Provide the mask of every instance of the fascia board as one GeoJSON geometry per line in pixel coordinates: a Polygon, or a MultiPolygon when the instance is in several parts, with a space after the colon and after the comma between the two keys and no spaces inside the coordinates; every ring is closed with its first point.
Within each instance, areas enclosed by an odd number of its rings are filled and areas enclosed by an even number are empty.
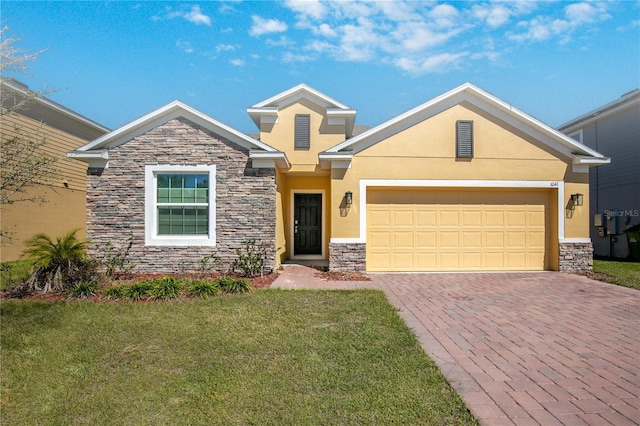
{"type": "MultiPolygon", "coordinates": [[[[32,92],[34,96],[33,99],[35,102],[60,114],[71,118],[74,120],[103,133],[109,132],[110,129],[59,104],[34,92],[32,92]]],[[[27,86],[21,87],[23,86],[20,82],[3,81],[2,85],[25,96],[29,96],[30,91],[27,86]]]]}
{"type": "Polygon", "coordinates": [[[293,103],[303,98],[312,100],[319,105],[326,108],[333,107],[345,110],[352,109],[347,106],[324,94],[304,84],[299,84],[299,85],[280,93],[254,105],[250,108],[259,108],[268,107],[276,105],[282,107],[293,103]]]}
{"type": "Polygon", "coordinates": [[[468,87],[468,92],[472,93],[476,92],[476,96],[466,97],[465,100],[484,110],[520,130],[542,142],[559,152],[571,158],[575,152],[589,156],[602,158],[604,156],[598,152],[574,140],[563,133],[547,125],[542,122],[494,96],[489,94],[474,86],[468,87]]]}
{"type": "Polygon", "coordinates": [[[77,151],[86,151],[104,148],[114,148],[171,120],[178,117],[183,117],[236,143],[248,149],[256,148],[268,151],[276,151],[275,149],[240,132],[198,111],[179,101],[174,101],[158,109],[87,144],[77,149],[77,151]]]}
{"type": "Polygon", "coordinates": [[[609,103],[595,110],[589,112],[558,126],[558,130],[564,133],[571,133],[575,131],[588,126],[596,122],[607,118],[611,116],[640,105],[640,90],[637,89],[619,99],[609,103]]]}
{"type": "Polygon", "coordinates": [[[355,154],[391,136],[459,103],[461,99],[459,95],[461,87],[431,100],[396,117],[378,126],[372,128],[352,138],[325,151],[326,152],[338,152],[347,148],[352,147],[355,154]]]}
{"type": "Polygon", "coordinates": [[[607,157],[593,157],[574,155],[572,161],[572,163],[576,165],[587,165],[594,166],[607,164],[611,164],[611,158],[607,157]]]}
{"type": "Polygon", "coordinates": [[[466,83],[394,118],[357,136],[327,150],[326,152],[336,152],[351,147],[355,153],[359,152],[399,132],[464,101],[470,103],[544,143],[569,158],[576,152],[601,159],[603,155],[583,145],[507,103],[469,83],[466,83]]]}
{"type": "Polygon", "coordinates": [[[291,165],[285,153],[280,151],[272,152],[268,152],[253,150],[251,150],[249,156],[251,160],[272,160],[279,168],[290,169],[291,165]]]}
{"type": "Polygon", "coordinates": [[[96,151],[91,151],[87,152],[83,151],[79,151],[75,150],[77,151],[72,151],[67,153],[67,157],[80,160],[97,159],[101,159],[108,160],[108,150],[96,151]]]}

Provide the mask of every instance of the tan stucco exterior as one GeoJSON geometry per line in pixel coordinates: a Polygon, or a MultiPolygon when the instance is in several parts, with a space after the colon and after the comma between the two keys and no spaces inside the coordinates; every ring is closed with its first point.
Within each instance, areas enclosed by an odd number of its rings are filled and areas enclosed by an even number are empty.
{"type": "Polygon", "coordinates": [[[542,207],[545,217],[545,252],[541,269],[558,270],[558,246],[561,241],[586,241],[589,237],[588,214],[588,174],[581,170],[575,172],[572,159],[564,147],[550,143],[548,137],[535,134],[484,109],[478,103],[461,101],[408,126],[400,126],[380,140],[369,143],[365,139],[352,147],[352,157],[348,165],[328,167],[319,160],[319,155],[337,145],[348,143],[345,125],[328,125],[327,108],[315,100],[303,98],[277,109],[277,120],[260,126],[260,140],[285,153],[291,164],[290,168],[278,170],[277,228],[278,262],[294,257],[291,252],[293,195],[296,191],[322,191],[324,198],[323,212],[324,228],[323,258],[329,258],[329,242],[334,241],[368,242],[365,221],[368,200],[364,202],[367,192],[383,189],[390,191],[429,191],[463,192],[468,196],[489,200],[491,192],[515,193],[526,210],[527,198],[545,199],[542,207]],[[458,120],[473,120],[474,158],[456,158],[456,124],[458,120]],[[296,114],[309,114],[311,118],[311,144],[308,150],[294,150],[294,119],[296,114]],[[570,201],[574,193],[583,194],[584,205],[574,207],[570,201]],[[353,201],[350,206],[345,206],[345,195],[351,191],[353,201]]]}

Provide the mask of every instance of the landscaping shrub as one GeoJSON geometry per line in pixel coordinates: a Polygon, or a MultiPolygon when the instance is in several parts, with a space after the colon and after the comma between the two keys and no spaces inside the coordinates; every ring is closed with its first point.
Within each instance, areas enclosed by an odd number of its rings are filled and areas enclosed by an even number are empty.
{"type": "Polygon", "coordinates": [[[208,297],[217,295],[221,290],[216,283],[216,282],[204,280],[196,280],[189,283],[187,291],[189,296],[194,297],[200,297],[206,300],[208,297]]]}
{"type": "Polygon", "coordinates": [[[107,277],[117,277],[123,275],[125,276],[130,275],[136,265],[130,260],[129,253],[133,243],[133,237],[128,238],[126,247],[117,248],[109,242],[106,243],[106,252],[102,260],[102,265],[107,277]]]}
{"type": "Polygon", "coordinates": [[[33,266],[26,284],[29,290],[40,290],[44,293],[51,291],[63,291],[75,283],[80,281],[97,282],[97,264],[94,260],[87,258],[86,251],[87,242],[77,238],[78,228],[56,239],[55,241],[45,234],[38,234],[26,241],[27,248],[24,252],[28,259],[33,260],[33,266]]]}
{"type": "Polygon", "coordinates": [[[125,286],[124,296],[132,300],[137,301],[148,298],[152,287],[152,283],[148,280],[144,280],[132,284],[128,286],[125,286]]]}
{"type": "Polygon", "coordinates": [[[237,278],[226,276],[218,278],[215,282],[217,286],[222,292],[234,294],[241,293],[246,293],[252,291],[252,287],[249,281],[243,278],[237,278]]]}
{"type": "Polygon", "coordinates": [[[149,294],[150,298],[154,300],[162,300],[175,299],[179,297],[184,283],[180,280],[167,276],[159,279],[149,280],[150,285],[149,294]]]}
{"type": "Polygon", "coordinates": [[[113,285],[106,288],[103,292],[103,296],[108,299],[120,299],[125,297],[127,293],[128,286],[123,284],[113,285]]]}
{"type": "Polygon", "coordinates": [[[69,296],[73,298],[84,298],[89,297],[95,295],[98,288],[98,286],[95,282],[80,281],[71,288],[69,292],[69,296]]]}
{"type": "Polygon", "coordinates": [[[268,245],[263,242],[259,242],[255,239],[244,240],[242,249],[236,249],[235,251],[238,258],[234,263],[233,268],[235,270],[239,270],[243,276],[251,278],[263,275],[268,245]]]}

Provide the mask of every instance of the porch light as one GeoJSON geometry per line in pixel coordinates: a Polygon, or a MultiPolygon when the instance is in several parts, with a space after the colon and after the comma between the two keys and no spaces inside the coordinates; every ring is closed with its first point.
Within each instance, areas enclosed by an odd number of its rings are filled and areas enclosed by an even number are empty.
{"type": "Polygon", "coordinates": [[[352,192],[348,191],[346,192],[345,193],[345,203],[347,207],[351,206],[352,202],[352,192]]]}
{"type": "Polygon", "coordinates": [[[582,206],[583,204],[583,194],[579,193],[577,193],[571,195],[571,200],[574,205],[578,206],[582,206]]]}

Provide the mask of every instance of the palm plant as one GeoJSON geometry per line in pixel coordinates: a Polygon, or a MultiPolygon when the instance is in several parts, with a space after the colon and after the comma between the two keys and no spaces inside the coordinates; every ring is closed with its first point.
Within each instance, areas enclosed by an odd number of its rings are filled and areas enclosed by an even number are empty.
{"type": "Polygon", "coordinates": [[[54,290],[62,291],[69,282],[73,276],[78,274],[86,265],[86,250],[87,242],[78,238],[76,234],[79,229],[74,229],[54,241],[48,235],[41,233],[26,241],[27,248],[22,254],[34,262],[27,284],[33,290],[41,290],[45,293],[54,290]]]}

